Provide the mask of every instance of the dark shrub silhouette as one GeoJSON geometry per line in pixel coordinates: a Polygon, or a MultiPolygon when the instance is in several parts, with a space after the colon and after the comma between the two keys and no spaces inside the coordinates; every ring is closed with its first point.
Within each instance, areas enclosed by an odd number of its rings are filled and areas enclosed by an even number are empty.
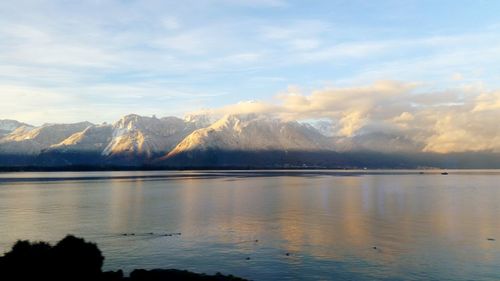
{"type": "Polygon", "coordinates": [[[50,264],[51,256],[51,247],[49,244],[42,242],[32,244],[28,241],[18,241],[13,247],[11,251],[5,254],[4,257],[0,258],[0,280],[39,280],[38,276],[49,276],[51,262],[50,264]]]}
{"type": "Polygon", "coordinates": [[[102,272],[102,267],[104,258],[96,244],[84,241],[84,239],[69,235],[53,246],[45,242],[38,242],[20,241],[16,242],[11,251],[4,254],[0,259],[0,281],[22,281],[26,280],[35,281],[56,281],[60,280],[75,281],[90,281],[94,280],[101,281],[118,281],[123,280],[146,281],[185,280],[214,280],[218,281],[231,280],[245,280],[232,276],[225,276],[219,273],[213,276],[172,269],[158,269],[147,271],[148,270],[137,269],[133,271],[130,277],[124,277],[122,271],[112,272],[102,272]]]}
{"type": "Polygon", "coordinates": [[[12,250],[4,255],[0,260],[0,280],[99,280],[101,273],[101,269],[104,258],[96,245],[92,243],[87,242],[83,239],[68,235],[54,247],[44,242],[38,242],[32,243],[28,241],[19,241],[13,246],[12,250]]]}
{"type": "Polygon", "coordinates": [[[83,239],[69,235],[59,242],[52,248],[53,256],[53,260],[57,265],[59,269],[58,276],[68,278],[78,274],[78,277],[88,280],[95,280],[100,276],[104,258],[101,253],[96,244],[87,242],[83,239]]]}

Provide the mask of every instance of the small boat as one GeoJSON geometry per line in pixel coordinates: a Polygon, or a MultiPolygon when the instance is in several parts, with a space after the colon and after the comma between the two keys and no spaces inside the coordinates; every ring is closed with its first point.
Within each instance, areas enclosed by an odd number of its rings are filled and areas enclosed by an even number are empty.
{"type": "Polygon", "coordinates": [[[448,172],[442,172],[441,175],[448,175],[448,172]]]}

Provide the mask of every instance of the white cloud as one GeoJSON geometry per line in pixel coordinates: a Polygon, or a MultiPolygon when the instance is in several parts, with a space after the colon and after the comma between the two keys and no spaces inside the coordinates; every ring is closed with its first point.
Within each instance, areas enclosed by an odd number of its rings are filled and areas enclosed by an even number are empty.
{"type": "Polygon", "coordinates": [[[288,5],[287,1],[283,0],[217,0],[220,2],[233,5],[253,6],[254,7],[284,7],[288,5]]]}
{"type": "Polygon", "coordinates": [[[320,46],[320,41],[317,39],[295,39],[290,42],[292,47],[299,50],[309,50],[314,49],[320,46]]]}
{"type": "Polygon", "coordinates": [[[163,27],[164,27],[168,30],[176,30],[180,28],[181,26],[181,25],[178,19],[174,17],[167,17],[162,20],[163,27]]]}

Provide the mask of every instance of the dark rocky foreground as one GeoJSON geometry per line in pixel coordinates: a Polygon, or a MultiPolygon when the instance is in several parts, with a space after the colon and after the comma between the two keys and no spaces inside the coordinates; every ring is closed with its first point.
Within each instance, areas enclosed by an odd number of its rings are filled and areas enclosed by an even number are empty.
{"type": "Polygon", "coordinates": [[[27,280],[78,280],[117,281],[121,280],[140,281],[188,280],[215,280],[220,281],[233,280],[246,280],[231,275],[227,276],[219,273],[212,275],[200,274],[182,270],[170,269],[159,269],[149,270],[137,269],[132,272],[129,277],[125,277],[121,270],[113,272],[114,271],[102,272],[102,266],[104,261],[104,257],[96,244],[84,241],[84,239],[69,235],[53,246],[45,242],[40,242],[18,241],[12,248],[10,252],[5,253],[3,257],[0,257],[0,280],[8,281],[27,280]]]}

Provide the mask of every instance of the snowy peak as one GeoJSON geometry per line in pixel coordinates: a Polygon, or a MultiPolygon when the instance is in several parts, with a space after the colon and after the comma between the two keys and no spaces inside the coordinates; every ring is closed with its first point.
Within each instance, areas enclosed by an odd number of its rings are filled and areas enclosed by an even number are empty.
{"type": "Polygon", "coordinates": [[[10,134],[5,137],[6,140],[12,140],[16,141],[27,140],[31,140],[40,144],[44,146],[49,146],[52,144],[60,142],[77,132],[81,131],[88,127],[92,125],[92,123],[86,122],[79,122],[81,123],[67,124],[49,124],[38,127],[30,128],[26,126],[19,128],[10,134]]]}
{"type": "Polygon", "coordinates": [[[107,156],[126,155],[136,155],[150,157],[155,154],[160,153],[165,153],[169,151],[188,134],[197,129],[196,124],[191,123],[175,117],[167,117],[159,119],[155,117],[146,117],[133,114],[123,117],[113,125],[113,130],[112,139],[108,145],[104,149],[102,154],[107,156]]]}
{"type": "Polygon", "coordinates": [[[0,137],[1,137],[10,133],[21,127],[25,126],[28,127],[32,127],[32,126],[15,120],[5,119],[4,120],[0,120],[0,137]]]}
{"type": "Polygon", "coordinates": [[[73,134],[66,139],[59,143],[51,146],[47,151],[68,152],[84,152],[88,153],[92,152],[96,152],[100,153],[106,146],[111,140],[113,130],[111,125],[94,125],[86,128],[82,131],[73,134]]]}
{"type": "Polygon", "coordinates": [[[321,134],[329,137],[333,137],[335,135],[335,131],[336,131],[335,125],[332,121],[326,120],[316,120],[318,121],[313,121],[311,124],[314,128],[318,130],[321,134]]]}
{"type": "Polygon", "coordinates": [[[195,125],[195,126],[200,128],[209,126],[214,122],[213,118],[214,119],[210,114],[189,114],[184,117],[184,121],[195,125]]]}
{"type": "Polygon", "coordinates": [[[230,151],[235,150],[253,151],[272,150],[325,150],[330,149],[331,145],[326,137],[322,135],[310,125],[301,124],[297,122],[288,122],[273,118],[252,114],[246,114],[244,115],[227,115],[214,123],[209,127],[196,130],[176,146],[168,156],[171,156],[188,151],[213,149],[230,151]]]}
{"type": "Polygon", "coordinates": [[[154,117],[147,117],[134,114],[130,114],[123,117],[112,126],[116,129],[129,130],[146,129],[150,128],[155,125],[159,123],[159,119],[153,116],[154,117]]]}
{"type": "Polygon", "coordinates": [[[34,154],[39,154],[42,150],[46,149],[52,145],[61,142],[73,134],[83,130],[93,124],[86,122],[79,122],[81,123],[67,124],[49,124],[38,127],[21,126],[0,140],[0,152],[4,153],[21,154],[25,154],[29,155],[34,154]]]}

